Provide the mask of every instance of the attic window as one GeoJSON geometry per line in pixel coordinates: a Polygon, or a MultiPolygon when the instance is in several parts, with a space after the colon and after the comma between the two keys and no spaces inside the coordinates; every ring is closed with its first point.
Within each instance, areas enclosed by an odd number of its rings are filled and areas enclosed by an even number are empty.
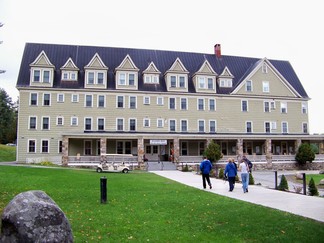
{"type": "Polygon", "coordinates": [[[220,80],[220,87],[225,87],[229,88],[232,87],[232,79],[228,79],[222,78],[220,80]]]}
{"type": "Polygon", "coordinates": [[[76,81],[77,79],[77,71],[62,71],[62,80],[65,81],[76,81]]]}
{"type": "Polygon", "coordinates": [[[32,81],[32,82],[39,83],[50,83],[52,74],[51,70],[47,69],[41,69],[33,68],[32,74],[33,72],[32,81]]]}
{"type": "Polygon", "coordinates": [[[159,75],[157,74],[144,74],[144,83],[149,84],[158,84],[159,82],[159,75]]]}

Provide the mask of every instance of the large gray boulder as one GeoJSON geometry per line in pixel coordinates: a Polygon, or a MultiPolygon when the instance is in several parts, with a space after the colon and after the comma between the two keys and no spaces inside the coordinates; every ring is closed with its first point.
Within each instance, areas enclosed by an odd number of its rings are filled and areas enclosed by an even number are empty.
{"type": "Polygon", "coordinates": [[[73,242],[73,236],[70,224],[64,213],[54,201],[43,191],[28,191],[19,194],[13,198],[11,202],[6,207],[3,212],[1,219],[1,230],[0,243],[13,243],[24,242],[28,243],[53,242],[64,242],[66,243],[73,242]]]}

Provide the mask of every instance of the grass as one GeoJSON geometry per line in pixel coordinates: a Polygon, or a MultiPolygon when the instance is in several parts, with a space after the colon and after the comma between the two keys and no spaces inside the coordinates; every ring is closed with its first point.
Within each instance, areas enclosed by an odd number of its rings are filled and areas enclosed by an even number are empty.
{"type": "Polygon", "coordinates": [[[8,146],[1,144],[0,145],[0,162],[16,161],[16,147],[14,146],[8,146]]]}
{"type": "MultiPolygon", "coordinates": [[[[306,184],[308,187],[310,179],[313,178],[314,181],[316,186],[319,188],[324,188],[324,186],[320,186],[319,184],[321,179],[324,179],[324,174],[306,174],[306,184]]],[[[286,179],[295,183],[298,183],[302,185],[303,181],[302,179],[297,179],[295,175],[285,175],[286,179]]]]}
{"type": "Polygon", "coordinates": [[[195,242],[316,242],[321,242],[324,237],[324,224],[316,221],[280,211],[224,197],[186,186],[151,173],[135,171],[128,174],[111,173],[107,174],[98,174],[93,171],[57,168],[51,169],[45,168],[0,166],[0,213],[11,199],[20,192],[31,190],[43,190],[56,202],[65,213],[71,224],[75,242],[195,242]],[[103,175],[107,177],[107,204],[100,204],[100,179],[103,175]]]}

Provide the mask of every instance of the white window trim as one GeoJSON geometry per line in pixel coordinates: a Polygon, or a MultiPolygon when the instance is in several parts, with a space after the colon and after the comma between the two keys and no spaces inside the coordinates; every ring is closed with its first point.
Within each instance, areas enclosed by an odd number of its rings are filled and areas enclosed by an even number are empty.
{"type": "Polygon", "coordinates": [[[39,94],[36,92],[37,93],[33,92],[31,94],[30,92],[29,101],[29,105],[32,106],[38,106],[38,104],[39,94]],[[32,96],[34,93],[37,97],[36,98],[36,104],[34,105],[31,104],[32,100],[32,96]]]}
{"type": "Polygon", "coordinates": [[[131,109],[137,109],[137,96],[129,96],[128,108],[131,109]],[[135,98],[135,108],[131,108],[131,98],[135,98]]]}
{"type": "Polygon", "coordinates": [[[64,117],[62,116],[57,116],[56,121],[56,125],[59,126],[64,126],[64,117]],[[62,120],[62,124],[60,124],[58,123],[59,119],[60,117],[62,120]]]}
{"type": "Polygon", "coordinates": [[[33,115],[31,115],[30,117],[29,115],[28,122],[28,130],[37,130],[37,116],[33,115]],[[30,128],[30,119],[32,118],[36,118],[36,121],[35,128],[30,128]]]}
{"type": "Polygon", "coordinates": [[[143,127],[145,128],[149,128],[151,125],[150,118],[143,118],[143,127]],[[148,124],[148,126],[145,125],[147,120],[148,124]]]}
{"type": "Polygon", "coordinates": [[[180,98],[180,110],[188,110],[188,98],[180,98]],[[182,99],[185,99],[186,101],[186,108],[184,109],[182,109],[182,99]]]}
{"type": "Polygon", "coordinates": [[[245,84],[245,91],[248,92],[253,92],[253,84],[252,80],[247,80],[245,84]],[[251,90],[248,90],[248,83],[250,83],[251,90]]]}
{"type": "Polygon", "coordinates": [[[64,103],[65,99],[65,97],[64,93],[58,93],[57,96],[57,102],[60,103],[64,103]],[[60,98],[62,95],[62,100],[60,100],[60,98]]]}
{"type": "Polygon", "coordinates": [[[181,119],[180,122],[180,126],[181,132],[187,132],[189,131],[189,123],[188,119],[181,119]],[[186,121],[186,130],[184,131],[182,128],[182,121],[186,121]]]}
{"type": "Polygon", "coordinates": [[[216,133],[217,131],[217,120],[209,120],[209,133],[216,133]],[[215,131],[211,131],[211,126],[210,126],[212,121],[213,122],[215,123],[215,131]]]}
{"type": "Polygon", "coordinates": [[[78,117],[74,116],[72,118],[71,116],[71,121],[70,125],[73,126],[78,126],[78,117]],[[73,119],[76,119],[76,124],[74,125],[73,123],[73,119]]]}
{"type": "Polygon", "coordinates": [[[241,100],[241,112],[248,112],[249,111],[249,107],[248,100],[241,100]],[[243,102],[246,102],[246,111],[244,110],[243,109],[243,102]]]}
{"type": "Polygon", "coordinates": [[[49,154],[50,152],[50,140],[48,139],[41,139],[40,146],[40,153],[45,154],[49,154]],[[47,141],[48,143],[48,151],[47,152],[43,152],[42,149],[42,145],[43,141],[47,141]]]}
{"type": "Polygon", "coordinates": [[[87,131],[92,131],[93,129],[93,118],[91,117],[84,117],[84,130],[87,131]],[[90,119],[91,123],[91,129],[86,129],[86,124],[87,126],[86,121],[88,119],[90,119]]]}
{"type": "Polygon", "coordinates": [[[93,106],[93,102],[94,104],[93,100],[94,101],[92,93],[91,95],[87,94],[85,94],[84,99],[84,107],[88,108],[92,108],[93,106]],[[91,98],[91,106],[87,106],[87,96],[90,96],[91,98]]]}
{"type": "Polygon", "coordinates": [[[52,96],[51,98],[51,93],[44,93],[42,98],[43,98],[42,106],[49,107],[51,106],[51,102],[52,96]],[[45,95],[49,95],[49,105],[46,105],[44,104],[45,100],[45,95]]]}
{"type": "Polygon", "coordinates": [[[41,121],[41,130],[49,131],[51,129],[50,124],[50,116],[42,116],[41,121]],[[43,127],[44,123],[42,122],[44,122],[44,118],[48,118],[48,129],[44,129],[43,127]]]}
{"type": "Polygon", "coordinates": [[[79,101],[79,94],[71,94],[71,103],[78,103],[79,101]],[[75,102],[73,99],[74,96],[78,97],[77,98],[77,99],[75,102]]]}
{"type": "Polygon", "coordinates": [[[169,119],[168,123],[169,125],[169,132],[176,132],[177,130],[177,120],[175,119],[169,119]],[[171,126],[170,128],[171,122],[172,121],[174,121],[175,126],[175,130],[173,131],[171,131],[171,126]]]}
{"type": "Polygon", "coordinates": [[[116,98],[116,107],[117,109],[121,109],[125,108],[125,96],[121,95],[117,95],[116,98]],[[118,107],[118,97],[123,97],[123,106],[122,107],[118,107]]]}
{"type": "Polygon", "coordinates": [[[270,93],[270,82],[268,81],[262,81],[262,92],[265,93],[270,93]]]}
{"type": "Polygon", "coordinates": [[[176,97],[169,97],[168,102],[169,102],[168,109],[171,110],[176,110],[177,108],[177,101],[176,97]],[[170,106],[171,106],[171,102],[169,101],[172,99],[174,99],[174,108],[171,109],[170,106]]]}
{"type": "Polygon", "coordinates": [[[251,121],[246,121],[245,124],[245,132],[248,133],[253,133],[253,122],[251,121]],[[247,130],[248,126],[246,125],[249,123],[251,123],[251,132],[248,132],[247,130]]]}
{"type": "Polygon", "coordinates": [[[160,96],[158,96],[157,99],[157,105],[162,106],[164,105],[164,97],[160,96]],[[162,101],[160,105],[159,103],[159,99],[160,100],[162,101]]]}
{"type": "Polygon", "coordinates": [[[209,98],[208,101],[208,110],[210,111],[216,111],[216,99],[214,98],[209,98]],[[210,108],[210,101],[213,100],[214,102],[214,109],[212,110],[210,108]]]}
{"type": "Polygon", "coordinates": [[[97,127],[96,127],[98,131],[105,131],[106,128],[105,123],[106,125],[106,121],[105,117],[97,117],[97,127]],[[99,130],[99,119],[102,119],[103,121],[103,130],[99,130]]]}
{"type": "Polygon", "coordinates": [[[27,142],[27,150],[26,150],[28,154],[36,154],[37,152],[37,139],[28,139],[27,142]],[[35,143],[35,147],[34,145],[35,151],[33,152],[29,152],[29,145],[30,141],[34,141],[35,143]]]}
{"type": "Polygon", "coordinates": [[[97,108],[105,108],[106,106],[106,96],[104,95],[97,95],[97,108]],[[99,106],[99,97],[103,97],[104,99],[103,103],[104,101],[104,105],[103,106],[99,106]]]}
{"type": "Polygon", "coordinates": [[[125,119],[120,117],[116,117],[116,131],[125,131],[125,119]],[[118,120],[122,120],[123,124],[122,123],[123,129],[121,130],[118,129],[118,120]]]}
{"type": "Polygon", "coordinates": [[[157,128],[163,128],[164,126],[164,119],[160,118],[158,118],[157,121],[157,128]],[[161,121],[161,126],[159,126],[159,121],[161,121]]]}
{"type": "Polygon", "coordinates": [[[206,130],[206,123],[204,119],[198,119],[197,124],[197,129],[198,133],[204,133],[206,130]],[[199,123],[202,122],[204,123],[204,130],[202,131],[200,131],[199,127],[200,129],[199,123]]]}
{"type": "Polygon", "coordinates": [[[129,131],[137,131],[137,118],[131,117],[133,118],[129,118],[128,121],[129,126],[128,127],[129,131]],[[131,130],[130,127],[131,124],[130,123],[131,120],[135,120],[135,130],[131,130]]]}
{"type": "Polygon", "coordinates": [[[197,98],[197,111],[201,111],[205,111],[206,108],[205,103],[205,98],[197,98]],[[201,110],[199,108],[199,101],[202,100],[203,102],[203,109],[201,110]]]}
{"type": "Polygon", "coordinates": [[[146,105],[150,105],[151,101],[151,100],[150,96],[144,96],[143,99],[143,104],[146,105]]]}
{"type": "Polygon", "coordinates": [[[288,133],[287,134],[289,133],[289,129],[288,122],[286,121],[282,121],[281,124],[281,129],[282,133],[286,133],[284,134],[288,133]],[[283,129],[283,125],[286,124],[287,130],[287,132],[284,132],[283,129]]]}

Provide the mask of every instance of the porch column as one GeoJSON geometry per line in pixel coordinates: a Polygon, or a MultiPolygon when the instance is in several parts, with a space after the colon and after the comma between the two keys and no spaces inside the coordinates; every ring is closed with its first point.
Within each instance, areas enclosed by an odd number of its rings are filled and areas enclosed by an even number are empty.
{"type": "Polygon", "coordinates": [[[140,164],[144,163],[144,157],[143,159],[144,153],[144,139],[145,138],[141,137],[137,139],[139,140],[137,142],[138,146],[138,152],[137,150],[138,158],[138,163],[140,164]]]}
{"type": "Polygon", "coordinates": [[[62,145],[62,166],[68,166],[68,152],[69,140],[67,136],[63,136],[62,145]]]}
{"type": "Polygon", "coordinates": [[[107,151],[106,146],[106,138],[101,137],[100,139],[100,160],[103,161],[103,156],[101,154],[106,154],[107,151]]]}
{"type": "Polygon", "coordinates": [[[296,141],[295,139],[295,153],[297,153],[298,149],[301,144],[301,139],[297,139],[296,141]]]}
{"type": "Polygon", "coordinates": [[[209,144],[210,144],[213,139],[209,138],[207,139],[206,140],[206,144],[205,148],[207,148],[209,144]]]}
{"type": "Polygon", "coordinates": [[[266,162],[267,160],[267,168],[270,169],[272,168],[272,153],[271,151],[272,143],[271,139],[267,138],[269,139],[266,139],[265,144],[266,162]]]}
{"type": "Polygon", "coordinates": [[[241,139],[237,139],[236,148],[236,153],[238,162],[241,162],[243,155],[243,139],[239,138],[241,139]]]}
{"type": "Polygon", "coordinates": [[[178,162],[179,160],[180,152],[179,154],[180,148],[179,137],[177,137],[173,139],[174,143],[173,144],[174,148],[173,149],[174,162],[178,162]]]}

